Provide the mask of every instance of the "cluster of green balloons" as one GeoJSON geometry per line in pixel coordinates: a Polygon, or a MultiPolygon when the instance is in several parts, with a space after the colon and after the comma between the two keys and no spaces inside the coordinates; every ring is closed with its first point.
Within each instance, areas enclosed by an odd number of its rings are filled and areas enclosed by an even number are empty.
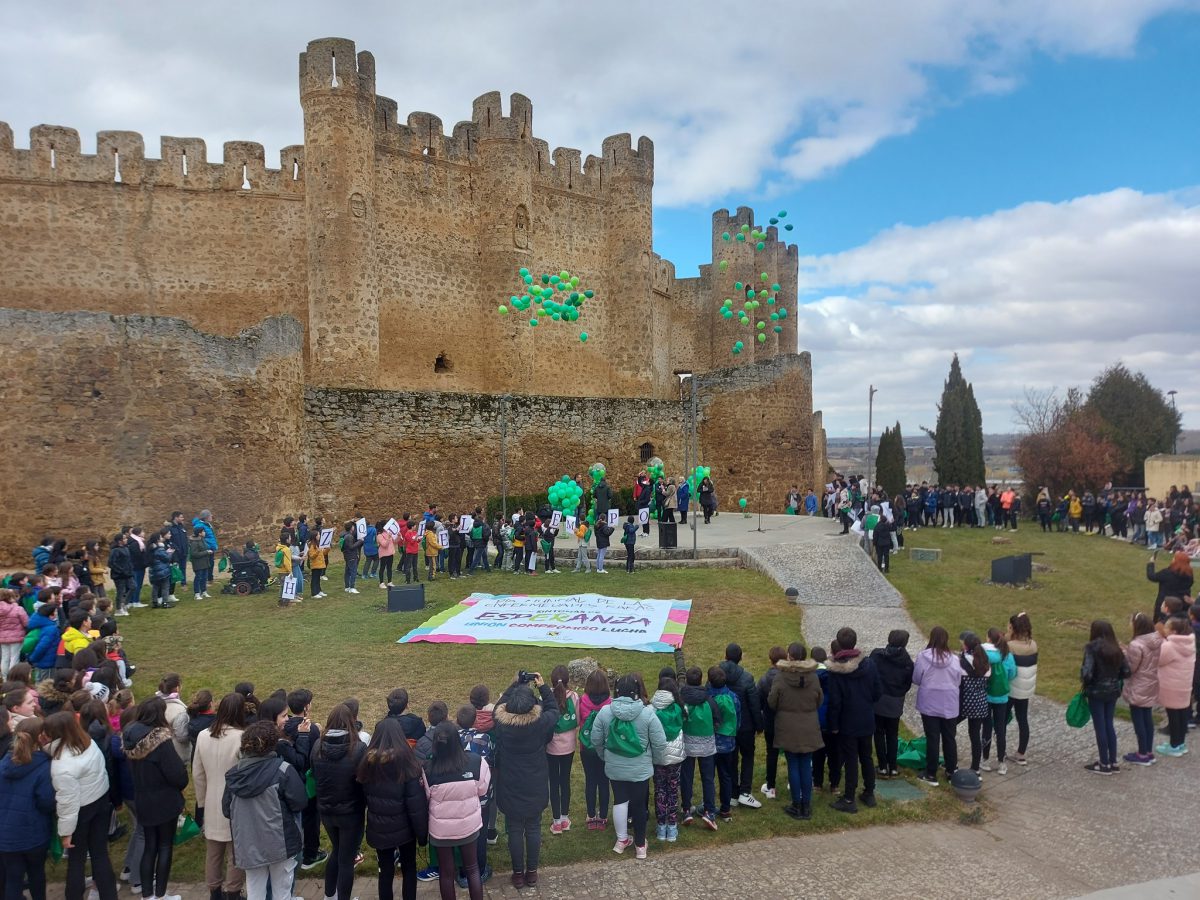
{"type": "Polygon", "coordinates": [[[711,473],[710,467],[697,465],[693,473],[689,474],[687,478],[687,482],[691,490],[693,496],[697,493],[699,485],[704,478],[710,477],[711,473]]]}
{"type": "Polygon", "coordinates": [[[601,479],[606,475],[606,466],[601,462],[595,462],[589,469],[589,474],[592,479],[594,484],[598,484],[601,479]]]}
{"type": "MultiPolygon", "coordinates": [[[[517,274],[525,286],[525,293],[511,296],[509,302],[514,310],[525,312],[535,305],[541,309],[535,309],[529,321],[530,327],[538,327],[540,317],[548,317],[553,321],[575,322],[580,318],[582,304],[595,296],[592,289],[580,289],[580,279],[566,270],[553,274],[542,274],[536,278],[528,268],[522,267],[517,274]]],[[[499,305],[496,310],[501,316],[508,315],[510,311],[507,305],[499,305]]],[[[588,341],[588,332],[580,332],[580,342],[588,341]]]]}
{"type": "MultiPolygon", "coordinates": [[[[773,225],[779,224],[779,220],[787,216],[786,210],[781,210],[776,217],[771,217],[768,222],[773,225]]],[[[787,222],[784,226],[785,230],[789,231],[793,231],[793,225],[787,222]]]]}
{"type": "Polygon", "coordinates": [[[559,510],[565,515],[573,515],[578,506],[583,494],[583,488],[568,475],[564,475],[548,488],[548,498],[552,509],[559,510]]]}
{"type": "Polygon", "coordinates": [[[665,477],[664,470],[664,465],[660,463],[656,464],[651,463],[647,467],[647,473],[652,481],[663,478],[665,477]]]}
{"type": "MultiPolygon", "coordinates": [[[[758,276],[762,287],[756,288],[749,283],[735,282],[734,289],[744,293],[743,309],[735,309],[733,299],[725,298],[718,312],[724,320],[732,320],[736,315],[739,325],[748,326],[757,318],[756,312],[764,299],[768,307],[777,307],[777,295],[781,288],[779,282],[772,282],[769,273],[764,271],[758,276]]],[[[758,250],[764,249],[767,233],[744,223],[734,235],[724,231],[721,237],[724,242],[754,240],[758,250]]],[[[786,309],[779,305],[769,316],[772,333],[781,334],[784,328],[778,322],[787,317],[786,309]]],[[[758,319],[755,323],[758,343],[766,343],[767,320],[758,319]]],[[[787,216],[787,210],[782,210],[775,216],[770,218],[770,225],[778,225],[781,219],[787,216]]],[[[745,348],[741,340],[735,342],[732,348],[733,355],[739,355],[745,348]]],[[[727,260],[720,260],[719,271],[726,272],[729,264],[727,260]]],[[[789,222],[784,226],[789,232],[793,228],[789,222]]]]}

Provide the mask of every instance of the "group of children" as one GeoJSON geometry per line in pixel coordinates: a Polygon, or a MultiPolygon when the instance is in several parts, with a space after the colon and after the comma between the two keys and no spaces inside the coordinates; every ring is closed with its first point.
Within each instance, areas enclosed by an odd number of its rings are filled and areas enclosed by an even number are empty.
{"type": "MultiPolygon", "coordinates": [[[[381,588],[393,587],[402,575],[406,585],[422,581],[419,560],[424,560],[425,581],[433,581],[439,573],[451,579],[471,576],[476,570],[498,570],[530,575],[537,575],[539,558],[545,574],[560,574],[554,549],[564,523],[544,509],[536,513],[518,509],[507,522],[498,515],[490,525],[480,507],[471,514],[444,515],[432,503],[420,517],[408,513],[371,524],[360,513],[342,523],[340,535],[335,539],[320,516],[309,522],[306,515],[284,518],[275,552],[273,571],[282,580],[292,577],[290,602],[302,602],[307,572],[313,599],[327,596],[322,587],[332,550],[336,547],[344,561],[344,591],[358,594],[358,578],[377,580],[381,588]]],[[[590,547],[595,536],[595,572],[608,575],[605,565],[616,528],[604,520],[593,524],[579,518],[571,531],[576,540],[575,572],[592,570],[590,547]]],[[[638,526],[632,514],[620,525],[626,572],[634,571],[638,526]]]]}

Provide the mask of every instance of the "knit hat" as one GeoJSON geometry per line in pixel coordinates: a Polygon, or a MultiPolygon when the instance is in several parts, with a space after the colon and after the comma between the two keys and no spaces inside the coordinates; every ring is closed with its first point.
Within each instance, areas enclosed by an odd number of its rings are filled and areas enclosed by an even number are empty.
{"type": "Polygon", "coordinates": [[[528,687],[521,685],[513,689],[506,702],[506,708],[509,713],[521,715],[531,712],[537,701],[533,693],[528,687]]]}

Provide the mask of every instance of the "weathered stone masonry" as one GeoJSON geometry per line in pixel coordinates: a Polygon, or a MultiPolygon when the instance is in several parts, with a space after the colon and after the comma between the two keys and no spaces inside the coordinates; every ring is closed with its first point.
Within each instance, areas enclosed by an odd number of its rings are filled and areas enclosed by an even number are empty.
{"type": "Polygon", "coordinates": [[[639,447],[650,443],[673,471],[681,470],[688,405],[680,402],[679,371],[698,373],[701,459],[715,469],[723,502],[754,495],[759,481],[818,485],[825,475],[824,434],[812,406],[809,356],[798,354],[794,314],[763,345],[715,314],[723,298],[764,270],[781,284],[780,305],[795,306],[798,252],[770,227],[764,252],[719,236],[754,221],[752,210],[718,211],[712,221],[713,261],[684,280],[651,247],[653,144],[624,134],[606,138],[599,157],[549,145],[533,136],[532,103],[515,93],[505,116],[498,93],[485,94],[447,136],[439,117],[417,111],[400,120],[397,103],[376,93],[374,58],[343,39],[314,40],[301,56],[300,95],[306,143],[281,150],[278,169],[266,168],[264,148],[251,142],[225,143],[222,162],[211,163],[200,139],[163,137],[159,159],[146,158],[140,134],[102,131],[95,155],[83,154],[78,132],[58,125],[32,128],[28,149],[17,149],[9,126],[0,123],[0,319],[8,344],[0,362],[10,414],[0,424],[5,496],[0,524],[0,560],[22,561],[44,529],[82,540],[125,522],[156,524],[173,508],[213,507],[226,537],[265,536],[273,520],[300,509],[337,517],[358,506],[372,513],[437,497],[447,505],[474,502],[499,490],[498,427],[506,423],[509,489],[528,492],[601,458],[625,484],[640,465],[639,447]],[[576,327],[496,315],[522,265],[539,272],[570,268],[598,293],[576,327]],[[728,348],[741,336],[747,351],[734,358],[728,348]]]}

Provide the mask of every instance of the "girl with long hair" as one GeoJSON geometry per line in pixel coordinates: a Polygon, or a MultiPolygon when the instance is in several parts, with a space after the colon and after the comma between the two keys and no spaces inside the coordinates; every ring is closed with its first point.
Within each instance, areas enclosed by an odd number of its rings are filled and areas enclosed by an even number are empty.
{"type": "Polygon", "coordinates": [[[245,883],[245,873],[233,860],[233,838],[229,819],[223,814],[222,805],[226,784],[226,773],[235,766],[239,758],[242,738],[246,724],[246,703],[242,693],[232,692],[221,699],[211,724],[195,737],[193,767],[194,786],[197,803],[197,823],[202,827],[207,848],[205,874],[211,900],[218,900],[218,895],[235,896],[240,894],[245,883]]]}
{"type": "Polygon", "coordinates": [[[1033,637],[1031,620],[1027,613],[1022,612],[1010,617],[1007,640],[1016,669],[1016,676],[1010,680],[1008,711],[1014,715],[1018,730],[1018,749],[1012,760],[1019,765],[1027,765],[1026,754],[1030,736],[1028,713],[1030,699],[1036,692],[1038,657],[1038,646],[1033,637]]]}
{"type": "Polygon", "coordinates": [[[1007,718],[1010,686],[1017,673],[1016,664],[1004,633],[992,626],[987,633],[987,642],[983,645],[991,669],[987,685],[987,698],[989,713],[983,728],[983,762],[980,767],[985,771],[991,771],[989,760],[993,736],[996,744],[997,774],[1007,775],[1007,718]]]}
{"type": "Polygon", "coordinates": [[[959,635],[962,647],[959,662],[964,674],[960,690],[960,717],[967,719],[971,756],[970,769],[978,775],[981,770],[981,759],[983,746],[982,731],[985,722],[990,715],[987,693],[987,684],[991,671],[988,655],[977,635],[968,631],[959,635]]]}
{"type": "Polygon", "coordinates": [[[395,718],[385,718],[378,726],[359,764],[356,777],[362,785],[366,800],[366,842],[376,850],[379,865],[378,900],[393,900],[393,883],[398,863],[402,876],[402,900],[415,900],[418,885],[416,859],[417,846],[428,840],[429,812],[420,763],[408,742],[401,723],[395,718]]]}
{"type": "Polygon", "coordinates": [[[585,799],[588,830],[604,830],[607,826],[609,808],[610,788],[603,764],[593,747],[590,739],[591,729],[598,711],[611,702],[609,680],[604,670],[597,668],[586,679],[583,694],[579,702],[578,720],[581,727],[579,733],[580,757],[584,772],[585,799]]]}
{"type": "Polygon", "coordinates": [[[365,798],[361,784],[357,781],[356,772],[365,750],[358,737],[353,714],[345,705],[339,704],[331,710],[324,730],[313,749],[311,762],[316,784],[316,796],[318,813],[331,842],[331,850],[325,872],[325,897],[352,900],[355,862],[364,827],[365,798]]]}
{"type": "Polygon", "coordinates": [[[546,748],[549,776],[550,803],[553,819],[550,829],[551,834],[560,834],[570,830],[571,773],[579,724],[578,712],[580,696],[568,688],[569,674],[567,666],[559,664],[551,671],[551,686],[559,711],[559,717],[554,729],[554,734],[546,748]]]}
{"type": "Polygon", "coordinates": [[[957,767],[956,729],[959,716],[961,684],[965,673],[956,656],[949,648],[949,634],[940,624],[931,630],[927,647],[918,654],[913,670],[913,683],[917,686],[916,709],[921,716],[926,738],[927,760],[925,769],[919,776],[921,780],[933,786],[937,785],[937,769],[939,756],[944,757],[947,772],[952,773],[957,767]]]}
{"type": "Polygon", "coordinates": [[[471,900],[482,900],[483,892],[478,861],[477,839],[483,823],[479,801],[487,792],[490,781],[490,771],[487,762],[478,754],[468,753],[463,749],[456,727],[448,721],[437,724],[431,731],[432,755],[427,775],[428,821],[429,844],[437,850],[440,895],[443,900],[455,900],[455,848],[460,852],[471,900]]]}
{"type": "Polygon", "coordinates": [[[1081,674],[1082,692],[1088,701],[1098,749],[1098,759],[1086,766],[1087,771],[1100,775],[1112,775],[1119,771],[1117,761],[1117,737],[1114,724],[1115,706],[1122,689],[1122,681],[1130,676],[1129,665],[1115,637],[1111,623],[1104,620],[1096,620],[1091,623],[1090,640],[1085,646],[1081,674]]]}
{"type": "Polygon", "coordinates": [[[51,837],[56,803],[49,756],[40,749],[43,727],[42,719],[34,716],[19,723],[14,732],[11,752],[0,760],[0,851],[5,879],[4,897],[21,898],[27,878],[31,900],[46,900],[45,862],[51,837]]]}
{"type": "Polygon", "coordinates": [[[51,761],[51,778],[55,789],[59,836],[68,860],[65,894],[66,900],[83,900],[85,889],[84,872],[86,862],[90,856],[93,882],[101,900],[117,900],[116,880],[108,854],[108,832],[112,808],[109,798],[109,781],[103,753],[88,736],[72,711],[61,711],[50,716],[44,721],[43,734],[51,761]]]}
{"type": "Polygon", "coordinates": [[[188,774],[184,763],[175,750],[166,718],[166,703],[161,697],[151,697],[138,705],[135,720],[122,732],[123,747],[131,765],[138,821],[145,843],[140,866],[141,897],[162,900],[177,900],[178,895],[169,895],[166,890],[172,866],[174,839],[178,816],[184,809],[183,791],[188,783],[188,774]]]}
{"type": "Polygon", "coordinates": [[[1130,669],[1130,676],[1124,683],[1122,695],[1128,704],[1137,742],[1137,751],[1123,755],[1126,763],[1147,767],[1155,762],[1153,707],[1158,703],[1159,685],[1158,671],[1160,650],[1163,640],[1148,615],[1140,612],[1133,615],[1130,622],[1132,637],[1125,650],[1126,660],[1130,669]]]}

